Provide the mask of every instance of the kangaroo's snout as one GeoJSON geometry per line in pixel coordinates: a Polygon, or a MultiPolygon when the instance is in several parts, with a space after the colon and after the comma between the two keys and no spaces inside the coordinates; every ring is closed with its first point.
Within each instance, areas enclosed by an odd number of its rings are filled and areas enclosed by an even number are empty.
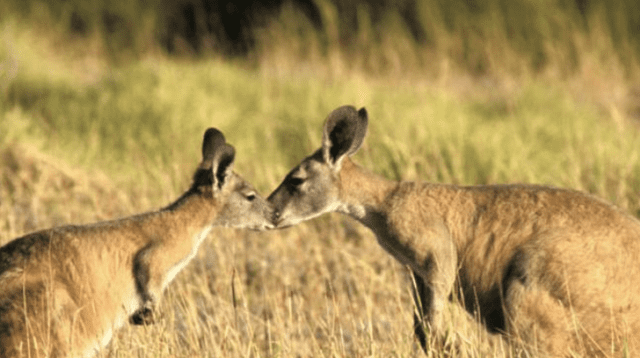
{"type": "Polygon", "coordinates": [[[274,228],[281,228],[280,224],[282,223],[282,215],[280,211],[281,210],[275,210],[275,208],[272,214],[272,222],[274,226],[274,228]]]}

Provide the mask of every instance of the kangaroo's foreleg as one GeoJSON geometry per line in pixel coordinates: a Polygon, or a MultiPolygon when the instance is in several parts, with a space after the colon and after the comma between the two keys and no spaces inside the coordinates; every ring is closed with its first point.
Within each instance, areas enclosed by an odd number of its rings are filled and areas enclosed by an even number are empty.
{"type": "Polygon", "coordinates": [[[456,275],[457,259],[455,248],[447,235],[425,235],[429,238],[421,241],[412,241],[416,243],[423,243],[423,245],[414,245],[417,264],[412,265],[413,294],[417,309],[414,315],[414,332],[422,348],[427,352],[430,338],[439,341],[445,337],[445,329],[443,319],[443,310],[452,291],[456,275]]]}
{"type": "Polygon", "coordinates": [[[148,325],[155,323],[155,308],[162,292],[162,282],[161,278],[153,277],[151,274],[150,262],[152,261],[151,257],[157,252],[158,247],[152,242],[139,251],[134,257],[133,268],[133,275],[137,292],[140,298],[140,307],[129,318],[130,323],[136,325],[148,325]]]}
{"type": "Polygon", "coordinates": [[[414,272],[412,272],[412,291],[416,309],[414,312],[414,333],[421,347],[426,354],[427,352],[427,329],[424,318],[428,314],[423,305],[423,299],[427,294],[427,288],[422,278],[414,272]]]}

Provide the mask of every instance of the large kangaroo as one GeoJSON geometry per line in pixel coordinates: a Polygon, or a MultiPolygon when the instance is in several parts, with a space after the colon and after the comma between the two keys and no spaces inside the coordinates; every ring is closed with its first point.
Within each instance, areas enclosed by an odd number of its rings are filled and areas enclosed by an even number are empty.
{"type": "Polygon", "coordinates": [[[368,120],[366,110],[345,106],[332,111],[325,122],[321,148],[292,169],[280,185],[268,198],[274,209],[274,222],[277,227],[287,227],[329,212],[339,212],[351,216],[372,230],[381,246],[398,260],[412,269],[416,283],[414,294],[423,317],[415,317],[415,330],[422,346],[426,349],[427,332],[431,332],[436,341],[443,335],[442,309],[445,302],[454,296],[492,332],[500,333],[529,352],[544,356],[566,356],[573,352],[589,356],[620,356],[626,353],[633,357],[640,353],[640,221],[598,198],[577,191],[532,185],[507,185],[463,186],[386,180],[359,167],[349,159],[360,148],[366,133],[368,120]]]}
{"type": "Polygon", "coordinates": [[[129,320],[136,324],[152,323],[154,309],[161,297],[163,290],[193,257],[213,226],[223,226],[261,230],[271,227],[272,210],[265,200],[256,193],[252,186],[232,171],[235,154],[234,148],[226,143],[223,134],[211,127],[205,133],[202,151],[203,159],[195,173],[192,186],[174,202],[163,209],[126,218],[88,225],[59,227],[32,233],[12,241],[0,248],[0,357],[87,357],[93,355],[110,341],[113,332],[129,320]]]}

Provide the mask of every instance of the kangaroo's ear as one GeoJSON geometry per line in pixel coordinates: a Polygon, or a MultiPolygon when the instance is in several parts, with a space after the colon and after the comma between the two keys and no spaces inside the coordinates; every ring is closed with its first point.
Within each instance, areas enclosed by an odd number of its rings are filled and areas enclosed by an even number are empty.
{"type": "Polygon", "coordinates": [[[214,184],[214,189],[221,189],[226,183],[228,178],[230,178],[233,170],[233,166],[235,157],[235,150],[233,146],[226,144],[223,148],[216,153],[214,157],[212,170],[214,175],[213,186],[214,184]]]}
{"type": "Polygon", "coordinates": [[[344,157],[353,155],[361,146],[366,135],[368,123],[368,115],[364,107],[359,110],[352,106],[342,106],[330,113],[324,124],[322,147],[323,158],[326,163],[339,166],[344,157]]]}
{"type": "Polygon", "coordinates": [[[223,186],[233,169],[233,165],[235,157],[235,150],[232,146],[227,144],[224,135],[218,130],[214,128],[210,128],[205,132],[204,136],[202,152],[203,158],[200,168],[203,169],[211,170],[214,190],[219,189],[223,186]]]}
{"type": "Polygon", "coordinates": [[[214,128],[210,128],[205,131],[202,148],[202,153],[203,159],[200,167],[203,169],[210,169],[213,163],[214,155],[218,151],[226,145],[226,140],[223,134],[218,129],[214,128]]]}

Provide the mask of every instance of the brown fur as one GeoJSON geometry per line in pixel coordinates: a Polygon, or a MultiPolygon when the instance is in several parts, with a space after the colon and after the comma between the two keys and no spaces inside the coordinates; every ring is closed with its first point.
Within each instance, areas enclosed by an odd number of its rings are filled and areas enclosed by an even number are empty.
{"type": "Polygon", "coordinates": [[[271,209],[241,177],[231,171],[234,157],[233,148],[224,143],[224,137],[214,129],[210,129],[205,136],[203,147],[203,161],[194,178],[193,186],[175,202],[164,209],[127,218],[88,225],[59,227],[32,233],[14,240],[0,249],[0,357],[49,357],[90,356],[109,342],[111,335],[131,317],[134,324],[150,323],[153,318],[153,311],[165,287],[192,257],[212,226],[217,225],[262,229],[270,226],[271,209]]]}
{"type": "MultiPolygon", "coordinates": [[[[573,352],[588,356],[622,356],[626,350],[633,358],[640,350],[640,221],[603,200],[577,191],[532,185],[495,185],[466,187],[440,184],[389,181],[359,167],[347,157],[354,153],[363,139],[344,140],[344,135],[331,136],[331,129],[341,127],[341,121],[351,121],[351,125],[342,127],[367,126],[366,111],[342,106],[327,118],[322,148],[293,169],[268,200],[273,203],[277,227],[285,227],[330,211],[342,212],[360,221],[374,232],[382,247],[415,272],[417,301],[421,303],[424,319],[416,317],[416,333],[426,349],[424,322],[436,336],[443,334],[442,309],[446,300],[454,296],[492,332],[501,333],[514,344],[541,356],[568,356],[573,352]],[[331,137],[341,138],[340,143],[331,141],[331,137]]],[[[360,128],[354,136],[365,135],[360,128]]]]}

